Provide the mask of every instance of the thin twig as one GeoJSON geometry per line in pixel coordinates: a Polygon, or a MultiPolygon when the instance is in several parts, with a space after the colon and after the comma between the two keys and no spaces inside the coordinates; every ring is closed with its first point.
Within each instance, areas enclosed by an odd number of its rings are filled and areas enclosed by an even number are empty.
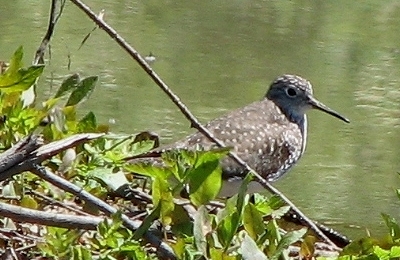
{"type": "MultiPolygon", "coordinates": [[[[59,188],[66,191],[95,206],[101,211],[108,215],[117,213],[117,209],[111,206],[102,200],[94,196],[88,192],[66,180],[55,174],[49,171],[44,167],[40,165],[35,164],[33,169],[30,170],[38,176],[54,185],[59,188]]],[[[176,259],[175,255],[169,245],[164,242],[148,230],[144,235],[144,239],[149,243],[154,246],[164,259],[176,259]]],[[[127,216],[125,214],[121,214],[121,219],[124,224],[124,226],[128,228],[133,231],[136,231],[141,224],[141,222],[133,221],[127,216]]]]}
{"type": "Polygon", "coordinates": [[[37,242],[42,242],[44,241],[43,237],[39,236],[36,236],[32,234],[24,234],[19,232],[19,230],[15,230],[8,228],[0,228],[0,234],[6,236],[10,237],[11,236],[15,238],[21,240],[19,241],[24,241],[29,240],[37,242]]]}
{"type": "Polygon", "coordinates": [[[58,15],[56,17],[57,2],[60,0],[53,0],[51,1],[50,14],[48,28],[44,37],[43,38],[41,43],[38,49],[37,49],[33,63],[35,65],[40,64],[44,64],[44,55],[51,38],[54,32],[54,29],[57,22],[62,12],[63,8],[65,4],[65,0],[61,1],[60,10],[58,15]]]}
{"type": "Polygon", "coordinates": [[[61,207],[69,210],[70,211],[80,215],[89,216],[91,216],[92,215],[88,213],[76,208],[72,206],[66,205],[66,204],[54,199],[47,196],[41,193],[35,191],[30,188],[25,188],[26,190],[26,194],[31,194],[42,199],[43,200],[49,202],[49,204],[61,207]]]}
{"type": "Polygon", "coordinates": [[[1,216],[10,218],[15,221],[22,222],[51,226],[64,227],[62,228],[74,229],[95,230],[97,226],[103,219],[99,217],[91,216],[80,216],[47,212],[25,208],[0,202],[0,210],[1,216]]]}
{"type": "MultiPolygon", "coordinates": [[[[199,122],[197,118],[193,115],[176,94],[173,93],[156,72],[152,69],[141,55],[130,45],[110,26],[102,19],[98,19],[97,15],[87,6],[81,0],[69,0],[72,2],[88,15],[89,18],[93,21],[113,39],[118,43],[120,47],[127,51],[130,56],[137,61],[140,66],[151,78],[168,96],[184,115],[191,123],[191,126],[195,128],[209,139],[221,147],[224,147],[224,143],[218,139],[207,129],[199,122]]],[[[290,201],[286,196],[264,179],[253,169],[249,166],[239,157],[234,153],[230,151],[229,156],[235,160],[240,165],[244,167],[255,176],[258,182],[271,193],[278,196],[298,214],[320,238],[330,245],[335,246],[333,242],[319,230],[317,226],[290,201]]]]}

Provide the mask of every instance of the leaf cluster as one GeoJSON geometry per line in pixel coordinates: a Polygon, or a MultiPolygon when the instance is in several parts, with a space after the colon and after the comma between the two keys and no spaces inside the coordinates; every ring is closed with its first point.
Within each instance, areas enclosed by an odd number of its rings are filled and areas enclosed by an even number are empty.
{"type": "MultiPolygon", "coordinates": [[[[85,190],[107,201],[120,211],[108,219],[89,203],[83,202],[28,173],[17,176],[1,184],[2,200],[22,207],[40,210],[44,212],[71,210],[70,203],[81,214],[105,217],[94,231],[30,225],[2,217],[3,227],[36,235],[31,230],[38,230],[36,245],[24,254],[29,258],[46,257],[50,259],[156,259],[157,248],[148,244],[144,238],[148,232],[155,232],[161,240],[171,246],[178,259],[289,259],[294,256],[305,259],[334,259],[400,259],[400,227],[395,219],[385,214],[381,214],[389,230],[388,236],[380,240],[367,237],[352,242],[334,257],[318,256],[315,236],[302,227],[283,230],[282,217],[290,210],[276,197],[267,197],[257,194],[251,196],[245,193],[251,176],[246,177],[237,195],[222,202],[216,202],[222,183],[220,161],[230,151],[225,148],[208,151],[199,150],[195,151],[179,150],[165,153],[152,164],[147,163],[127,164],[124,158],[141,154],[150,150],[159,143],[158,138],[149,133],[145,132],[135,136],[108,135],[86,144],[70,149],[46,162],[46,167],[85,190]],[[130,215],[141,223],[135,231],[123,227],[122,213],[130,215]]],[[[21,46],[16,50],[6,70],[0,76],[0,149],[7,149],[24,137],[34,132],[42,133],[46,141],[58,140],[76,133],[95,132],[108,132],[108,126],[98,124],[94,113],[89,112],[79,119],[77,115],[77,106],[91,96],[98,80],[97,76],[82,77],[77,74],[68,75],[52,96],[39,105],[34,95],[34,103],[27,105],[23,93],[29,89],[37,87],[38,78],[43,74],[44,66],[31,66],[25,69],[22,64],[23,50],[21,46]]],[[[8,243],[1,239],[1,248],[6,249],[8,243]]]]}

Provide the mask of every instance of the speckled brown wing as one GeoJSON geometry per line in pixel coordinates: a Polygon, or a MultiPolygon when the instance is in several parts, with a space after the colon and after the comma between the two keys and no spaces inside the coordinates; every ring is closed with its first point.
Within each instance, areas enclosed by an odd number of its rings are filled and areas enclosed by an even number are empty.
{"type": "MultiPolygon", "coordinates": [[[[307,119],[305,114],[308,109],[315,108],[321,110],[346,122],[350,121],[312,97],[312,86],[307,80],[295,75],[284,75],[275,79],[270,86],[263,100],[233,111],[222,117],[210,121],[206,126],[214,136],[223,142],[225,146],[233,147],[233,151],[264,178],[269,181],[275,181],[285,173],[298,161],[305,149],[307,133],[307,119]]],[[[135,160],[144,161],[155,164],[162,164],[160,157],[164,150],[183,149],[196,149],[200,147],[207,150],[218,146],[206,138],[203,134],[197,132],[179,141],[152,151],[144,155],[136,156],[135,160]]],[[[234,183],[234,180],[244,178],[247,171],[236,163],[229,156],[221,161],[224,179],[231,180],[227,183],[234,183]]]]}
{"type": "MultiPolygon", "coordinates": [[[[211,131],[215,137],[224,142],[225,146],[232,147],[234,152],[267,180],[274,181],[287,171],[301,156],[302,146],[302,133],[298,125],[291,122],[279,111],[273,111],[280,109],[271,101],[266,99],[253,103],[243,108],[233,111],[226,115],[217,119],[210,121],[205,127],[211,131]]],[[[206,150],[218,146],[210,141],[202,134],[197,132],[181,140],[162,149],[193,149],[199,145],[206,150]]],[[[247,172],[244,168],[239,166],[233,159],[228,157],[222,160],[223,176],[225,179],[234,178],[243,178],[247,172]]]]}
{"type": "MultiPolygon", "coordinates": [[[[233,151],[264,178],[269,181],[274,181],[283,175],[301,156],[303,138],[302,137],[302,132],[298,125],[289,121],[285,115],[280,112],[278,107],[271,100],[265,99],[264,100],[253,103],[243,108],[233,111],[222,117],[210,121],[205,127],[211,131],[215,137],[224,142],[225,146],[233,148],[233,151]]],[[[148,153],[135,157],[130,163],[145,162],[158,165],[162,165],[161,154],[167,150],[182,149],[186,149],[191,150],[200,147],[205,150],[216,148],[216,144],[210,141],[201,132],[197,132],[181,140],[171,144],[153,150],[148,153]]],[[[226,157],[221,162],[224,179],[235,179],[244,178],[247,172],[245,168],[238,165],[233,159],[226,157]]]]}

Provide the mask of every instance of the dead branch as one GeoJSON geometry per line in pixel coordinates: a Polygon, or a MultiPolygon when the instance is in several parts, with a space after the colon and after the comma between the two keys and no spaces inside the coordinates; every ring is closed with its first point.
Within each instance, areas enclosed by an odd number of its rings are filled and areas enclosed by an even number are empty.
{"type": "MultiPolygon", "coordinates": [[[[49,171],[42,166],[37,164],[35,164],[32,172],[45,180],[62,189],[69,192],[74,195],[78,197],[88,203],[90,203],[103,212],[108,215],[117,213],[117,209],[116,209],[100,199],[92,195],[81,188],[58,176],[49,171]]],[[[145,232],[144,239],[153,246],[157,248],[162,257],[167,257],[164,259],[176,259],[172,249],[164,242],[156,236],[151,232],[145,232]]],[[[125,226],[133,231],[137,230],[141,223],[141,222],[134,221],[124,214],[122,214],[121,218],[125,226]]]]}
{"type": "Polygon", "coordinates": [[[50,226],[54,226],[64,228],[72,229],[95,230],[97,226],[103,219],[99,217],[91,216],[81,216],[64,214],[45,212],[37,210],[29,209],[0,202],[0,216],[7,217],[15,221],[50,226]]]}
{"type": "MultiPolygon", "coordinates": [[[[96,138],[103,136],[103,134],[77,134],[61,140],[52,142],[42,146],[43,141],[40,136],[32,135],[22,140],[0,156],[5,161],[0,163],[0,182],[24,171],[30,171],[59,188],[68,192],[91,204],[108,215],[114,214],[118,211],[113,207],[63,178],[51,172],[44,167],[40,165],[43,161],[67,149],[96,138]]],[[[103,219],[84,216],[79,217],[60,214],[46,213],[40,211],[25,209],[21,207],[0,203],[0,215],[19,221],[70,228],[95,229],[96,225],[103,219]]],[[[165,259],[176,259],[176,258],[171,248],[157,236],[148,230],[144,235],[144,239],[158,249],[158,253],[165,259]]],[[[126,227],[134,231],[141,225],[141,222],[132,220],[122,213],[122,221],[126,227]]]]}
{"type": "Polygon", "coordinates": [[[36,135],[30,135],[24,138],[12,147],[4,152],[5,153],[0,154],[0,181],[4,180],[10,177],[4,174],[4,172],[23,161],[32,152],[37,149],[42,145],[43,145],[43,141],[41,137],[36,135]]]}
{"type": "MultiPolygon", "coordinates": [[[[98,18],[96,14],[86,5],[81,0],[69,0],[72,2],[84,12],[86,13],[88,17],[102,29],[124,49],[132,58],[136,60],[141,67],[171,100],[191,123],[191,126],[195,128],[209,139],[221,147],[224,147],[223,142],[216,138],[214,136],[211,132],[207,130],[189,110],[176,94],[174,94],[171,90],[155,71],[150,66],[145,60],[132,46],[127,43],[123,37],[119,35],[116,31],[103,20],[98,18]]],[[[246,168],[257,180],[263,187],[271,193],[278,196],[297,213],[318,236],[324,241],[332,246],[336,247],[334,243],[315,225],[313,221],[308,218],[305,214],[301,212],[297,206],[289,200],[286,196],[264,179],[262,178],[260,174],[247,165],[244,161],[233,152],[229,152],[229,156],[235,160],[240,165],[246,168]]]]}
{"type": "Polygon", "coordinates": [[[48,46],[50,42],[50,40],[54,32],[55,26],[60,16],[65,5],[65,0],[53,0],[51,1],[50,14],[48,28],[44,37],[43,38],[41,43],[39,47],[36,52],[33,63],[34,65],[43,64],[44,64],[44,55],[48,46]],[[57,15],[56,16],[57,6],[57,2],[61,2],[59,4],[59,14],[57,15]]]}
{"type": "Polygon", "coordinates": [[[42,138],[37,135],[30,135],[19,142],[7,151],[0,155],[0,181],[3,181],[15,175],[33,168],[35,164],[39,164],[62,151],[93,139],[101,137],[104,134],[77,134],[62,140],[57,141],[41,146],[43,142],[42,138]]]}

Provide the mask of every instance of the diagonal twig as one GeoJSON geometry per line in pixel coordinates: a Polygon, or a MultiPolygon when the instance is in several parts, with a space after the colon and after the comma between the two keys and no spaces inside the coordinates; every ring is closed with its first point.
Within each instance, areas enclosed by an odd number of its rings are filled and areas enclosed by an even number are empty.
{"type": "MultiPolygon", "coordinates": [[[[57,175],[49,171],[44,167],[36,163],[31,171],[41,178],[62,189],[78,197],[88,203],[90,203],[97,207],[100,210],[108,215],[117,213],[117,209],[108,204],[102,200],[94,196],[88,192],[57,175]]],[[[163,259],[176,259],[176,257],[168,244],[164,242],[151,232],[150,233],[148,229],[144,234],[144,239],[149,243],[157,248],[157,252],[160,253],[163,259]]],[[[135,231],[141,226],[141,222],[131,220],[129,217],[124,214],[121,214],[121,219],[125,226],[131,230],[135,231]]]]}
{"type": "MultiPolygon", "coordinates": [[[[8,151],[0,155],[3,160],[8,159],[0,164],[0,181],[4,180],[24,171],[30,171],[59,188],[70,193],[95,206],[101,211],[109,215],[116,213],[117,209],[108,204],[61,177],[49,171],[44,167],[40,165],[43,161],[69,148],[74,147],[84,142],[101,137],[105,134],[89,133],[78,134],[44,145],[40,136],[36,135],[31,135],[21,141],[8,151]]],[[[39,211],[30,211],[20,207],[9,205],[4,203],[0,203],[0,216],[10,217],[15,220],[26,222],[70,228],[95,229],[96,225],[103,219],[99,218],[91,218],[87,216],[81,216],[79,221],[72,216],[59,214],[45,214],[39,211]]],[[[153,246],[158,249],[158,254],[165,259],[176,259],[172,249],[149,229],[144,234],[144,239],[153,246]]],[[[121,218],[125,226],[135,232],[142,222],[130,220],[124,213],[121,218]]]]}
{"type": "Polygon", "coordinates": [[[47,30],[45,36],[44,36],[40,45],[36,52],[33,63],[35,65],[40,64],[44,64],[44,55],[51,38],[54,32],[55,26],[61,14],[65,4],[65,0],[53,0],[51,1],[50,14],[49,21],[47,30]],[[57,2],[60,2],[59,14],[57,15],[56,16],[57,2]]]}
{"type": "MultiPolygon", "coordinates": [[[[155,71],[151,68],[145,60],[132,46],[128,44],[122,36],[121,36],[110,26],[102,19],[98,19],[97,15],[86,5],[81,0],[69,0],[72,2],[84,12],[94,22],[102,29],[113,39],[118,43],[120,47],[127,51],[130,56],[137,61],[139,65],[173,102],[177,106],[187,119],[191,122],[191,126],[195,128],[209,139],[221,147],[225,146],[223,142],[215,137],[209,130],[205,128],[189,110],[176,94],[174,94],[171,90],[155,71]]],[[[233,159],[240,165],[246,168],[250,172],[251,172],[260,184],[271,193],[278,196],[298,214],[319,237],[327,243],[336,248],[336,246],[315,224],[313,221],[308,218],[305,214],[301,212],[297,206],[289,200],[286,196],[264,179],[253,169],[249,166],[239,157],[234,152],[229,152],[229,156],[233,159]]]]}

